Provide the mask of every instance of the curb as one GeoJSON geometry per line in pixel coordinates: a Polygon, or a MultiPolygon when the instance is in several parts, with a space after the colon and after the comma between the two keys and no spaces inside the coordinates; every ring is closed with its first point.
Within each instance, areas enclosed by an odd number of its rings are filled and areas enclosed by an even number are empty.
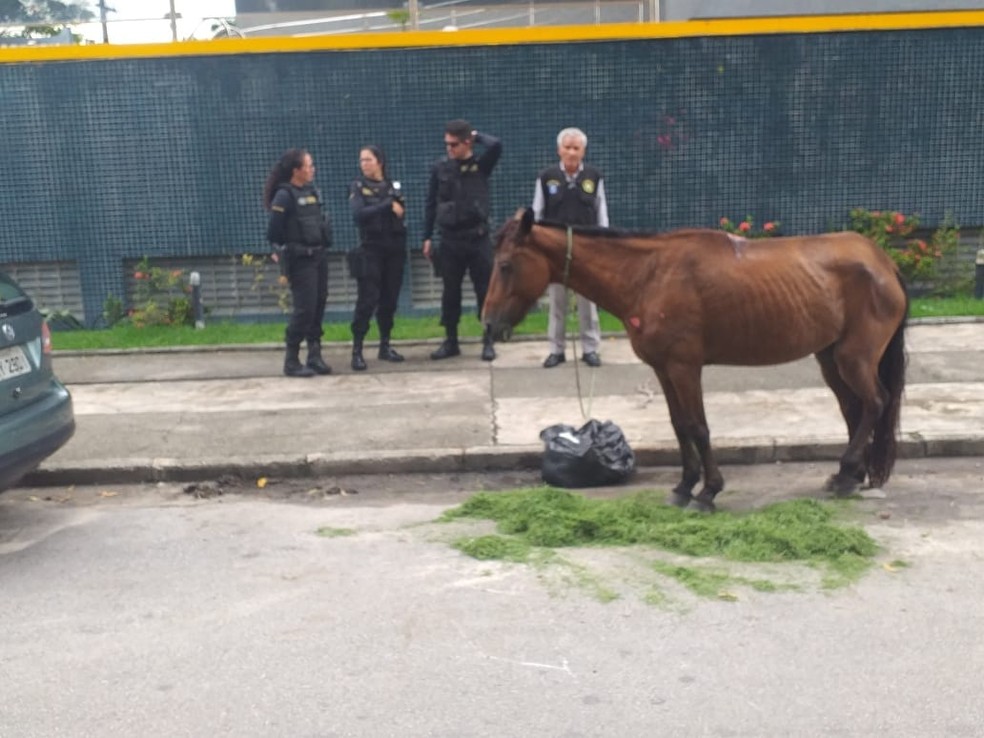
{"type": "MultiPolygon", "coordinates": [[[[227,475],[248,478],[270,477],[295,478],[341,475],[476,473],[539,469],[544,447],[538,446],[476,447],[456,450],[436,449],[382,452],[373,457],[352,453],[210,459],[191,461],[166,458],[99,460],[88,463],[43,466],[24,477],[19,486],[47,486],[121,484],[204,481],[227,475]]],[[[748,465],[801,462],[837,462],[847,442],[824,439],[783,444],[769,438],[756,443],[734,444],[723,442],[715,448],[718,463],[724,465],[748,465]]],[[[904,439],[898,443],[898,459],[984,456],[984,435],[970,438],[904,439]]],[[[675,446],[644,446],[634,450],[638,467],[660,466],[675,467],[679,465],[679,452],[675,446]]]]}

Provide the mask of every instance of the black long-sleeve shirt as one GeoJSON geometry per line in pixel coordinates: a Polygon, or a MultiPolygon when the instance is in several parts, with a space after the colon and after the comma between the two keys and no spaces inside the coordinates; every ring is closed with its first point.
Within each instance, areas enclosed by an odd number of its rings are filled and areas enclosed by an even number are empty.
{"type": "MultiPolygon", "coordinates": [[[[487,180],[490,176],[502,153],[502,143],[500,139],[489,134],[476,132],[474,139],[476,143],[482,145],[485,150],[479,155],[474,155],[468,159],[461,161],[462,165],[473,161],[477,164],[479,173],[487,180]]],[[[432,239],[434,230],[438,203],[438,179],[437,170],[444,159],[432,165],[425,205],[424,232],[424,240],[432,239]]]]}

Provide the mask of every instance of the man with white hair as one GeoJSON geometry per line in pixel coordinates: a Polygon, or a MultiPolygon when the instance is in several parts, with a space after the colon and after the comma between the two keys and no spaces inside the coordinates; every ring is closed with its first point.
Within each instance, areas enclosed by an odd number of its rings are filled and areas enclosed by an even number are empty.
{"type": "MultiPolygon", "coordinates": [[[[536,219],[557,222],[567,225],[586,225],[608,227],[609,223],[602,173],[597,169],[583,162],[587,144],[587,136],[581,129],[571,127],[561,130],[557,137],[559,165],[543,169],[537,178],[532,207],[536,219]]],[[[565,285],[551,284],[548,288],[550,306],[548,336],[550,344],[550,353],[542,365],[546,368],[552,368],[565,361],[565,338],[567,303],[567,290],[565,285]]],[[[580,333],[583,351],[582,360],[591,367],[600,367],[600,328],[596,304],[578,294],[577,301],[580,333]]]]}

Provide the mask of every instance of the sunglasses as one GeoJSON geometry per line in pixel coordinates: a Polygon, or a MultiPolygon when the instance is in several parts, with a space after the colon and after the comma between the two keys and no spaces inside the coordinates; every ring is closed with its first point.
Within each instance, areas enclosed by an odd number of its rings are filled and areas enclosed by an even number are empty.
{"type": "Polygon", "coordinates": [[[446,139],[444,143],[447,148],[456,148],[464,143],[463,141],[448,141],[446,139]]]}

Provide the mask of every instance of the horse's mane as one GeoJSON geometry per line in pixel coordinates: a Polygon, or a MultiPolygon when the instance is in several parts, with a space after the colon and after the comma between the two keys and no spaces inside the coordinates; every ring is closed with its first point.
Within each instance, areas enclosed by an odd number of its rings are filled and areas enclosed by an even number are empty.
{"type": "MultiPolygon", "coordinates": [[[[681,228],[665,231],[617,228],[583,225],[576,225],[571,227],[574,233],[585,235],[602,236],[612,238],[644,238],[665,237],[685,235],[693,235],[707,233],[707,229],[689,228],[681,228]]],[[[535,225],[558,230],[566,230],[568,225],[560,222],[548,220],[538,220],[535,225]]]]}

